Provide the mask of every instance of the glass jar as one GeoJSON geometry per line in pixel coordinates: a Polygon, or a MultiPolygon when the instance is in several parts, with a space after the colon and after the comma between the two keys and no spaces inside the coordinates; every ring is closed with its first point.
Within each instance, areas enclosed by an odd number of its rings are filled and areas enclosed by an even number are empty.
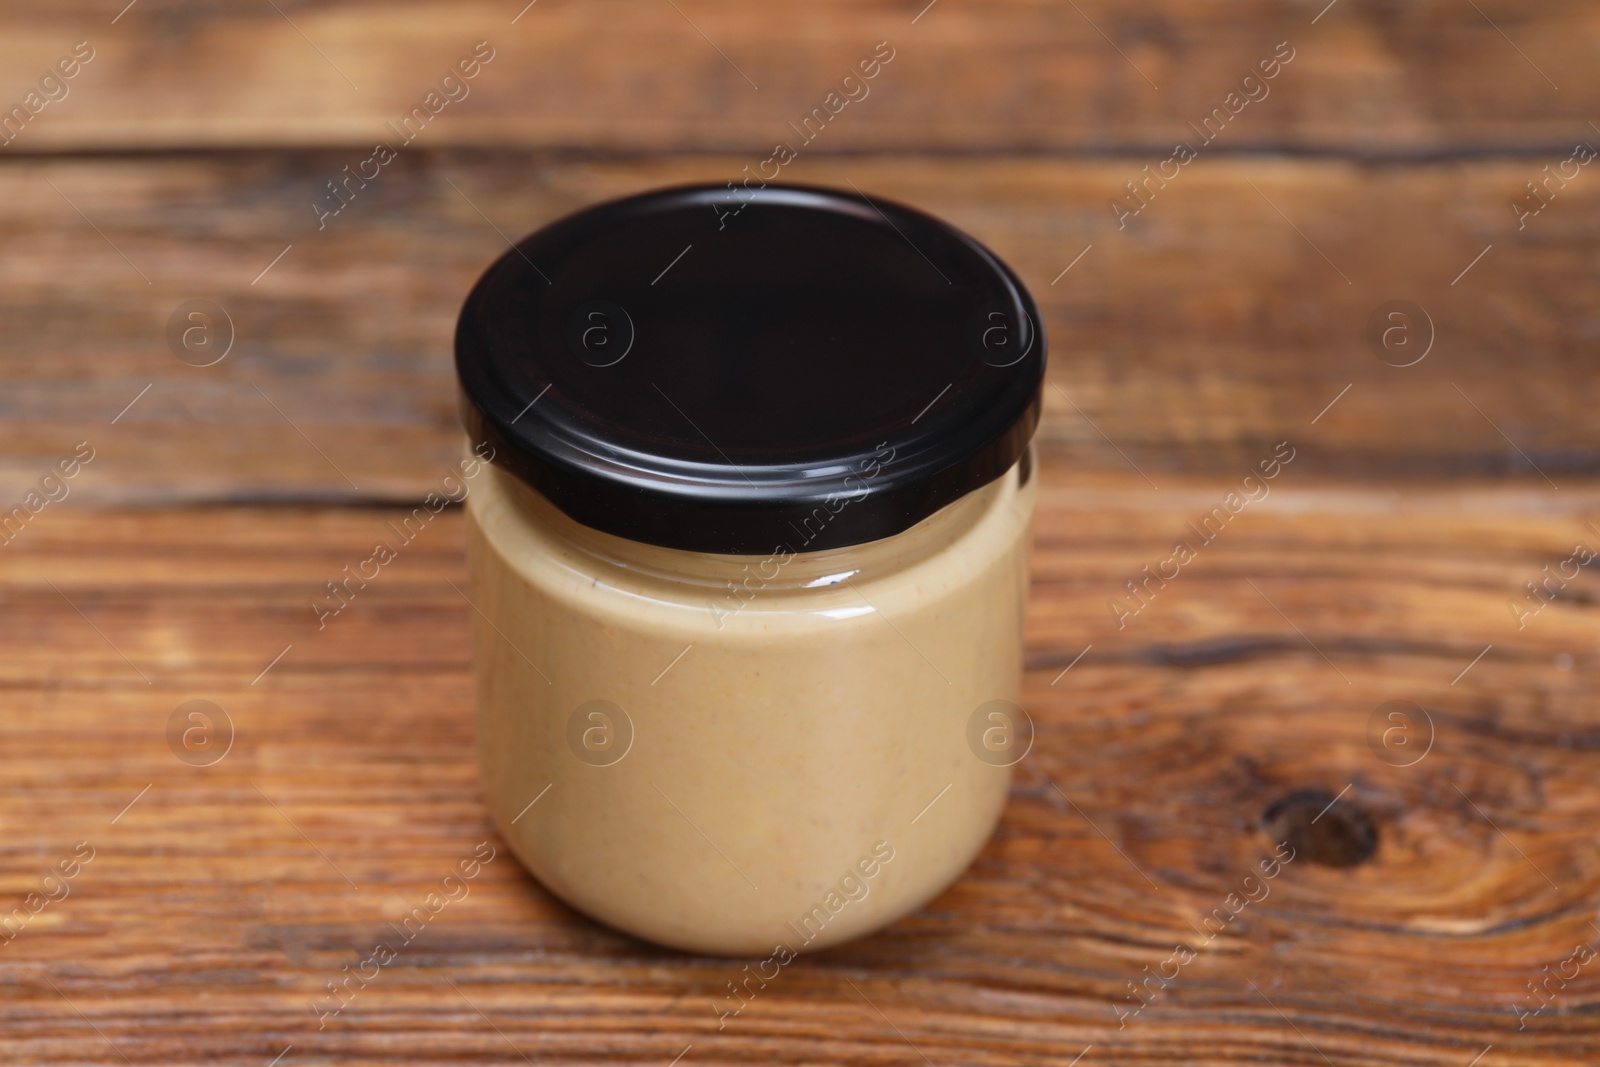
{"type": "Polygon", "coordinates": [[[1034,480],[1030,450],[1045,356],[1031,299],[1006,267],[964,234],[909,208],[830,191],[771,186],[761,190],[697,187],[648,194],[581,212],[526,239],[486,272],[463,309],[456,345],[468,432],[490,465],[467,500],[482,780],[488,809],[514,854],[552,892],[583,912],[629,933],[690,951],[748,955],[819,948],[878,929],[929,900],[961,875],[992,831],[1031,733],[1018,703],[1034,480]]]}

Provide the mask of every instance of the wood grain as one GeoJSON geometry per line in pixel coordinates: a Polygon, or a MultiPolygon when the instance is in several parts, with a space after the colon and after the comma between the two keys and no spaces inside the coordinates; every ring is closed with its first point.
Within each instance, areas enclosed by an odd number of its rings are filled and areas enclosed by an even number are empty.
{"type": "Polygon", "coordinates": [[[521,873],[486,823],[476,785],[467,632],[460,516],[450,511],[320,634],[308,604],[323,582],[383,534],[386,509],[250,508],[104,511],[66,502],[1,551],[0,900],[9,911],[81,840],[96,851],[60,899],[0,948],[0,1048],[8,1061],[34,1064],[220,1062],[307,1063],[602,1063],[705,1063],[1067,1063],[1092,1044],[1084,1063],[1466,1064],[1492,1043],[1482,1065],[1593,1063],[1600,982],[1588,967],[1518,1031],[1528,983],[1600,935],[1591,924],[1600,874],[1597,850],[1595,585],[1588,573],[1519,632],[1505,602],[1579,538],[1594,544],[1600,484],[1536,493],[1481,484],[1396,495],[1296,485],[1294,465],[1119,632],[1105,603],[1231,486],[1187,479],[1154,491],[1136,478],[1088,478],[1045,466],[1029,619],[1026,702],[1038,731],[999,831],[969,874],[936,902],[881,935],[792,964],[719,1033],[713,1006],[741,964],[662,951],[576,917],[521,873]],[[1118,1028],[1131,983],[1159,965],[1272,853],[1262,813],[1308,788],[1338,799],[1319,825],[1364,818],[1377,829],[1373,858],[1344,870],[1297,858],[1142,1011],[1118,1028]],[[479,878],[321,1032],[309,1003],[482,840],[502,850],[479,878]],[[178,762],[164,738],[173,708],[198,697],[224,707],[238,734],[222,762],[201,769],[178,762]],[[1373,709],[1392,699],[1416,700],[1432,713],[1433,747],[1414,767],[1390,767],[1366,741],[1373,709]]]}
{"type": "Polygon", "coordinates": [[[465,2],[341,0],[250,5],[143,0],[113,21],[122,4],[83,0],[47,5],[0,3],[2,100],[17,100],[75,41],[89,40],[98,53],[65,102],[48,106],[9,151],[330,145],[365,146],[408,111],[480,39],[498,51],[465,100],[446,109],[422,136],[429,147],[488,145],[630,151],[767,151],[883,40],[897,55],[859,105],[851,105],[819,140],[818,151],[1025,151],[1094,153],[1167,150],[1284,40],[1296,53],[1263,102],[1245,112],[1224,141],[1230,150],[1280,150],[1407,158],[1569,148],[1600,110],[1600,87],[1590,75],[1600,15],[1581,0],[1533,4],[1345,0],[1327,10],[1326,0],[1161,0],[1046,3],[1039,0],[815,2],[753,5],[721,0],[669,4],[631,0],[465,2]]]}
{"type": "MultiPolygon", "coordinates": [[[[1537,169],[1516,160],[1377,169],[1330,161],[1249,161],[1201,157],[1120,229],[1105,203],[1142,164],[1137,158],[1075,163],[1034,159],[800,159],[793,177],[900,199],[942,215],[985,241],[1018,269],[1041,303],[1053,350],[1042,442],[1068,462],[1092,470],[1142,471],[1160,486],[1164,472],[1244,470],[1284,439],[1315,445],[1305,463],[1327,477],[1522,476],[1545,486],[1598,469],[1600,382],[1585,370],[1588,342],[1600,326],[1583,285],[1600,231],[1600,181],[1577,179],[1519,231],[1508,201],[1537,169]],[[1373,310],[1397,297],[1417,301],[1430,315],[1437,338],[1426,360],[1402,369],[1380,361],[1362,337],[1373,310]]],[[[72,491],[104,501],[411,500],[433,486],[459,448],[450,342],[459,302],[477,274],[516,237],[583,205],[661,185],[737,175],[739,158],[593,161],[523,153],[404,154],[320,232],[308,206],[323,180],[352,159],[347,153],[263,154],[12,162],[0,168],[0,231],[9,234],[0,311],[0,499],[15,501],[80,440],[99,451],[72,491]],[[221,364],[196,369],[173,356],[163,333],[175,308],[192,298],[216,301],[231,315],[237,341],[221,364]]]]}

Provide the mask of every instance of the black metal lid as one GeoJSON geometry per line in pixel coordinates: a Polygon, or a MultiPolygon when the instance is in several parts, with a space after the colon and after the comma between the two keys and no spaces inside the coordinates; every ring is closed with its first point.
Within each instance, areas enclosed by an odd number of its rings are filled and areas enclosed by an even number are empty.
{"type": "Polygon", "coordinates": [[[634,540],[688,550],[748,554],[833,548],[892,536],[1004,473],[1023,455],[1038,420],[1046,349],[1033,300],[1010,270],[976,241],[930,216],[880,199],[825,189],[769,185],[761,189],[699,186],[662,190],[582,210],[522,240],[488,269],[466,299],[455,338],[467,432],[495,448],[494,458],[583,525],[634,540]]]}

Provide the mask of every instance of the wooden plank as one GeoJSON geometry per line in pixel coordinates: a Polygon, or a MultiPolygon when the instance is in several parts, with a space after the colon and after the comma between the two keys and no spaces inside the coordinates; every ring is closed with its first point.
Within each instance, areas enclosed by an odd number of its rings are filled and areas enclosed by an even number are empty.
{"type": "Polygon", "coordinates": [[[1167,151],[1284,41],[1296,56],[1220,142],[1233,150],[1285,149],[1381,156],[1552,150],[1595,135],[1588,123],[1600,110],[1600,86],[1591,75],[1600,15],[1582,0],[1549,0],[1536,6],[1432,0],[1404,5],[1326,0],[1180,0],[962,3],[955,0],[836,0],[755,7],[732,0],[555,2],[422,0],[220,5],[144,0],[131,7],[84,0],[48,5],[1,3],[0,99],[16,103],[79,40],[96,50],[65,100],[45,106],[11,150],[339,145],[365,146],[408,113],[478,41],[488,41],[497,57],[420,135],[424,145],[564,146],[617,151],[732,151],[757,161],[883,40],[896,54],[862,99],[830,122],[814,151],[1167,151]]]}
{"type": "MultiPolygon", "coordinates": [[[[1082,469],[1141,470],[1160,486],[1164,471],[1242,471],[1286,439],[1303,448],[1306,473],[1422,477],[1451,473],[1520,476],[1546,486],[1600,465],[1600,381],[1583,370],[1599,324],[1586,281],[1600,224],[1600,184],[1583,173],[1520,229],[1509,202],[1539,170],[1515,160],[1381,169],[1327,161],[1196,159],[1120,228],[1107,202],[1143,164],[1138,158],[1090,161],[800,159],[793,178],[861,189],[921,206],[976,234],[1015,266],[1040,300],[1053,348],[1043,443],[1082,469]],[[1423,362],[1402,369],[1380,360],[1362,336],[1378,306],[1404,297],[1429,314],[1437,339],[1423,362]]],[[[459,448],[450,347],[458,304],[477,273],[518,236],[579,206],[663,184],[736,176],[738,157],[607,161],[511,153],[404,154],[320,231],[309,206],[322,181],[354,158],[347,152],[14,161],[0,168],[0,230],[9,236],[0,271],[0,500],[15,502],[80,441],[97,455],[69,489],[88,500],[415,500],[443,476],[459,448]],[[232,318],[236,343],[222,362],[203,369],[178,361],[164,334],[175,309],[195,298],[218,302],[232,318]]]]}
{"type": "Polygon", "coordinates": [[[1025,700],[1038,730],[996,837],[953,890],[884,934],[791,964],[720,1032],[713,1005],[744,962],[681,956],[612,933],[572,914],[520,872],[486,822],[476,785],[466,605],[446,582],[464,582],[459,512],[449,511],[319,634],[308,601],[384,532],[385,509],[187,509],[123,512],[64,507],[1,554],[0,901],[9,910],[82,841],[95,851],[61,898],[0,947],[0,1049],[8,1061],[43,1064],[177,1062],[395,1062],[669,1063],[976,1063],[1084,1062],[1463,1066],[1493,1044],[1483,1063],[1593,1063],[1600,988],[1588,967],[1518,1026],[1532,984],[1598,935],[1590,923],[1600,875],[1591,833],[1600,808],[1593,772],[1596,602],[1587,573],[1519,632],[1505,603],[1577,540],[1600,540],[1581,520],[1600,484],[1530,494],[1483,484],[1421,490],[1403,502],[1383,492],[1298,486],[1293,465],[1119,631],[1105,604],[1234,484],[1181,479],[1156,492],[1135,477],[1087,479],[1047,464],[1038,527],[1025,700]],[[501,850],[471,888],[320,1032],[310,1002],[483,840],[501,850]],[[1298,795],[1301,853],[1220,934],[1202,943],[1205,921],[1273,849],[1263,813],[1298,795]],[[198,697],[222,706],[237,732],[231,751],[209,768],[179,763],[164,738],[173,708],[198,697]],[[1417,701],[1432,713],[1433,745],[1412,767],[1391,766],[1367,740],[1374,709],[1396,698],[1417,701]],[[1344,869],[1313,861],[1312,854],[1363,823],[1376,828],[1372,857],[1344,869]],[[1136,1016],[1128,984],[1161,967],[1178,943],[1202,947],[1136,1016]]]}

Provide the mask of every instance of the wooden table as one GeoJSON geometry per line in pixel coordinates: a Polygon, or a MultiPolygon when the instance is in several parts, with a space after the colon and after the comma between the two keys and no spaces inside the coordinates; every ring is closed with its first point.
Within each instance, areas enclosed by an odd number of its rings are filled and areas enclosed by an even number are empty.
{"type": "Polygon", "coordinates": [[[346,0],[245,10],[173,2],[0,4],[1,100],[17,99],[81,39],[96,55],[0,155],[0,503],[21,502],[63,458],[94,454],[0,549],[0,1053],[16,1064],[727,1063],[1542,1065],[1600,1061],[1600,825],[1597,588],[1589,566],[1530,601],[1525,589],[1600,541],[1600,382],[1592,372],[1600,183],[1586,165],[1535,201],[1525,187],[1600,137],[1591,5],[1147,2],[740,5],[730,0],[369,4],[346,0]],[[677,180],[733,180],[883,39],[896,56],[784,178],[861,187],[950,217],[1012,262],[1038,295],[1052,341],[1024,701],[1037,730],[997,835],[956,887],[883,934],[794,962],[720,1029],[717,1010],[744,961],[683,956],[618,935],[568,911],[519,870],[487,823],[476,780],[460,513],[450,511],[322,632],[309,602],[442,475],[458,449],[448,340],[461,294],[505,241],[581,204],[677,180]],[[496,59],[320,231],[310,203],[482,39],[496,59]],[[497,858],[340,1012],[320,1020],[313,1005],[482,841],[497,858]],[[1153,168],[1283,40],[1295,58],[1122,227],[1108,203],[1153,168]],[[1167,584],[1127,591],[1283,441],[1296,458],[1167,584]],[[170,342],[174,313],[205,300],[216,364],[170,342]],[[184,762],[174,736],[202,724],[230,743],[216,763],[184,762]]]}

